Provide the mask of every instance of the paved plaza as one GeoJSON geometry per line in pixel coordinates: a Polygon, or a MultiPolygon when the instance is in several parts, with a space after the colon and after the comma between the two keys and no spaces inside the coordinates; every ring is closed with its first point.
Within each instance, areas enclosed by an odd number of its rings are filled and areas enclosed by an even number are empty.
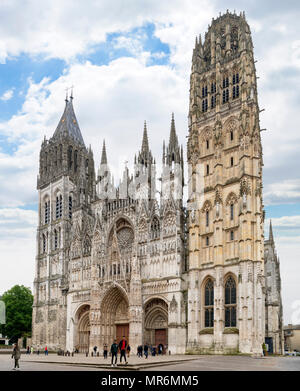
{"type": "MultiPolygon", "coordinates": [[[[256,358],[248,356],[232,356],[212,355],[190,356],[184,355],[142,358],[135,356],[131,356],[128,360],[128,365],[119,366],[119,359],[117,368],[110,368],[110,357],[106,361],[101,357],[89,357],[79,354],[74,357],[66,357],[50,354],[48,356],[40,355],[27,355],[23,354],[20,361],[20,370],[25,371],[110,371],[121,370],[125,371],[129,370],[174,371],[300,371],[300,357],[270,357],[256,358]]],[[[11,371],[13,366],[13,361],[10,354],[0,354],[0,371],[11,371]]]]}

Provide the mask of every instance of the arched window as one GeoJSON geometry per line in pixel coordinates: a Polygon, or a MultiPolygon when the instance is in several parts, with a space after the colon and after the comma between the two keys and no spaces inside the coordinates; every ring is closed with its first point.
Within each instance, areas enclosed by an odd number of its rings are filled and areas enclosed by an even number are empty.
{"type": "Polygon", "coordinates": [[[50,220],[50,201],[46,201],[44,205],[44,220],[45,224],[48,224],[50,220]]]}
{"type": "Polygon", "coordinates": [[[225,285],[225,327],[236,327],[236,285],[235,281],[232,276],[231,276],[227,278],[225,285]]]}
{"type": "Polygon", "coordinates": [[[233,141],[233,130],[231,130],[230,133],[230,140],[233,141]]]}
{"type": "Polygon", "coordinates": [[[56,200],[56,219],[61,218],[62,216],[62,195],[57,195],[56,200]]]}
{"type": "Polygon", "coordinates": [[[234,218],[234,204],[230,204],[230,219],[233,220],[234,218]]]}
{"type": "Polygon", "coordinates": [[[207,209],[206,214],[206,227],[210,226],[209,225],[209,212],[207,209]]]}
{"type": "Polygon", "coordinates": [[[223,101],[222,99],[223,104],[227,102],[228,102],[229,98],[229,81],[228,77],[225,77],[223,80],[223,101]]]}
{"type": "Polygon", "coordinates": [[[233,90],[232,93],[233,91],[232,98],[234,99],[239,97],[239,73],[237,73],[233,75],[232,82],[233,86],[233,90]]]}
{"type": "Polygon", "coordinates": [[[73,203],[72,196],[69,196],[69,217],[71,220],[72,216],[72,209],[73,203]]]}
{"type": "Polygon", "coordinates": [[[234,231],[230,231],[230,240],[233,241],[234,239],[234,231]]]}
{"type": "Polygon", "coordinates": [[[54,249],[56,250],[58,247],[58,234],[56,228],[54,231],[54,249]]]}
{"type": "Polygon", "coordinates": [[[211,84],[211,108],[214,108],[216,105],[216,84],[217,83],[213,82],[211,84]]]}
{"type": "Polygon", "coordinates": [[[76,149],[74,152],[74,171],[77,172],[78,164],[78,152],[76,149]]]}
{"type": "Polygon", "coordinates": [[[72,146],[69,146],[68,149],[68,168],[71,169],[72,169],[72,162],[73,164],[72,157],[72,150],[73,152],[72,146]]]}
{"type": "Polygon", "coordinates": [[[204,315],[205,313],[204,319],[205,317],[204,326],[207,327],[213,327],[214,319],[214,307],[213,309],[214,301],[214,285],[212,280],[210,279],[209,278],[205,285],[204,298],[204,315]]]}
{"type": "Polygon", "coordinates": [[[156,216],[152,219],[151,226],[151,230],[152,238],[155,239],[160,237],[160,224],[158,219],[156,216]]]}
{"type": "Polygon", "coordinates": [[[43,234],[42,237],[43,253],[47,252],[46,251],[47,243],[45,234],[43,234]]]}

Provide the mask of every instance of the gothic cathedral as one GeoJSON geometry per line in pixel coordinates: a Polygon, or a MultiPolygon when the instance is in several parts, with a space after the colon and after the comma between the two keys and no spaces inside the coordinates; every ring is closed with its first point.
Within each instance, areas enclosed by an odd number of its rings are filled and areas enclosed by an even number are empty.
{"type": "Polygon", "coordinates": [[[227,13],[212,21],[203,41],[197,38],[193,54],[190,87],[188,149],[187,153],[189,194],[186,207],[183,202],[184,172],[183,148],[179,145],[173,114],[168,144],[163,143],[160,189],[156,190],[156,164],[149,145],[146,122],[144,128],[141,148],[134,160],[133,174],[125,167],[119,187],[114,185],[104,142],[99,170],[95,172],[92,149],[86,147],[74,112],[72,95],[66,98],[65,110],[52,137],[42,142],[37,186],[39,193],[39,214],[34,292],[32,342],[34,347],[89,352],[95,345],[99,348],[125,335],[134,353],[140,344],[161,345],[173,354],[212,352],[216,353],[235,352],[261,354],[265,337],[276,353],[281,351],[282,313],[279,267],[273,240],[267,242],[270,279],[266,290],[265,275],[264,214],[262,196],[262,153],[255,67],[250,29],[243,14],[227,13]]]}

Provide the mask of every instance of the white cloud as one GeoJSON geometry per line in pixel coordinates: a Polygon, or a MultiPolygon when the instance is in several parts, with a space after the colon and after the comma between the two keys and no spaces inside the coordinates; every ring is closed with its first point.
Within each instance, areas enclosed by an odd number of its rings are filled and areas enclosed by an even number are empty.
{"type": "Polygon", "coordinates": [[[0,98],[2,101],[6,101],[10,100],[13,96],[13,92],[14,93],[13,89],[8,89],[10,90],[5,91],[0,98]]]}

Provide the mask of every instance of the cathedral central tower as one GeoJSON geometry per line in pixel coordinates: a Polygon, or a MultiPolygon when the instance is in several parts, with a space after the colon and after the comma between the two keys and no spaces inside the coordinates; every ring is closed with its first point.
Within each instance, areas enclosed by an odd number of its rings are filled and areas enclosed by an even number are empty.
{"type": "Polygon", "coordinates": [[[263,252],[262,155],[257,94],[256,74],[253,55],[253,47],[250,30],[244,14],[236,15],[228,12],[212,21],[203,41],[197,37],[193,54],[190,82],[189,134],[188,145],[188,160],[190,168],[190,191],[188,203],[189,215],[189,299],[188,348],[194,350],[212,350],[216,352],[237,351],[248,353],[260,353],[264,335],[263,252]]]}

